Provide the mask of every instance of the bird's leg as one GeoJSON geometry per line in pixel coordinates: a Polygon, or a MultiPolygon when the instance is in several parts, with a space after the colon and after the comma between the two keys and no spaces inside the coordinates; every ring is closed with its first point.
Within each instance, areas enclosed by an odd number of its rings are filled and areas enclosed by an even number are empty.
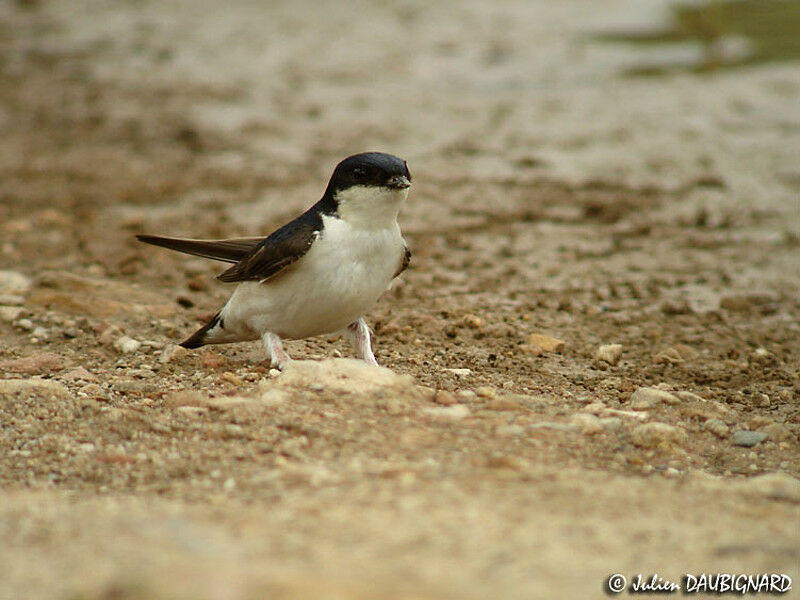
{"type": "Polygon", "coordinates": [[[281,340],[279,336],[271,332],[267,332],[262,336],[263,344],[271,359],[271,364],[280,370],[283,370],[292,359],[287,355],[283,349],[281,340]]]}
{"type": "Polygon", "coordinates": [[[347,328],[348,336],[356,352],[361,355],[362,359],[368,364],[374,366],[379,366],[372,351],[370,335],[370,330],[363,318],[359,318],[358,320],[350,324],[347,328]]]}

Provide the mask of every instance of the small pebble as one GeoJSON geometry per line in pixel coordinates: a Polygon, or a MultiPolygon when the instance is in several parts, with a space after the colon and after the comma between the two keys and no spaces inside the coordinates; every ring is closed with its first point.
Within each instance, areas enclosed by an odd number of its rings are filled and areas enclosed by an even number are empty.
{"type": "Polygon", "coordinates": [[[208,350],[202,354],[201,359],[203,366],[210,369],[215,369],[223,367],[227,365],[228,359],[224,356],[216,352],[208,350]]]}
{"type": "Polygon", "coordinates": [[[451,373],[459,377],[467,377],[472,375],[472,370],[467,368],[447,368],[443,370],[450,373],[451,373]]]}
{"type": "Polygon", "coordinates": [[[691,314],[693,311],[687,300],[683,298],[677,298],[664,301],[661,306],[661,309],[664,314],[671,315],[676,315],[691,314]]]}
{"type": "Polygon", "coordinates": [[[105,346],[113,346],[114,342],[123,334],[122,330],[118,326],[111,325],[102,330],[98,338],[100,343],[105,346]]]}
{"type": "Polygon", "coordinates": [[[156,373],[152,369],[148,368],[142,368],[140,369],[131,369],[126,371],[126,375],[136,378],[141,379],[151,379],[156,377],[156,373]]]}
{"type": "Polygon", "coordinates": [[[32,282],[30,278],[23,274],[15,271],[7,270],[0,270],[0,293],[5,294],[18,294],[27,292],[30,289],[32,282]]]}
{"type": "Polygon", "coordinates": [[[775,422],[771,419],[762,415],[757,415],[751,419],[748,423],[748,429],[753,430],[758,430],[763,428],[774,423],[775,422]]]}
{"type": "Polygon", "coordinates": [[[242,380],[237,376],[233,373],[228,371],[223,373],[220,377],[220,379],[229,383],[235,386],[242,386],[242,380]]]}
{"type": "Polygon", "coordinates": [[[495,389],[491,387],[487,386],[481,386],[476,389],[475,392],[478,397],[485,398],[497,398],[497,393],[495,389]]]}
{"type": "Polygon", "coordinates": [[[515,337],[517,330],[511,325],[502,322],[498,323],[493,323],[486,326],[483,329],[487,335],[497,338],[510,337],[515,337]]]}
{"type": "Polygon", "coordinates": [[[141,342],[127,336],[122,336],[117,339],[114,343],[114,348],[118,351],[123,354],[128,354],[136,352],[141,346],[141,342]]]}
{"type": "Polygon", "coordinates": [[[83,367],[78,367],[73,369],[62,375],[61,380],[64,381],[97,381],[98,379],[95,375],[90,372],[83,367]]]}
{"type": "Polygon", "coordinates": [[[433,401],[437,404],[445,406],[450,406],[456,403],[456,399],[453,394],[448,391],[444,390],[437,390],[434,395],[433,401]]]}
{"type": "Polygon", "coordinates": [[[762,432],[745,430],[737,430],[733,435],[731,439],[733,445],[745,447],[752,447],[762,442],[767,439],[767,434],[762,432]]]}
{"type": "Polygon", "coordinates": [[[649,387],[638,388],[631,396],[630,401],[630,407],[634,410],[646,410],[654,407],[662,403],[667,404],[677,404],[681,402],[675,395],[660,389],[649,387]]]}
{"type": "Polygon", "coordinates": [[[477,399],[477,395],[474,391],[470,390],[459,390],[456,394],[456,396],[460,402],[473,402],[477,399]]]}
{"type": "Polygon", "coordinates": [[[663,350],[654,356],[654,362],[657,363],[676,364],[695,359],[699,355],[697,351],[686,345],[679,344],[663,350]]]}
{"type": "Polygon", "coordinates": [[[622,353],[622,344],[609,344],[607,345],[601,345],[598,349],[595,356],[596,360],[608,363],[608,364],[615,365],[618,363],[622,353]]]}
{"type": "Polygon", "coordinates": [[[137,394],[140,393],[145,393],[153,386],[144,381],[128,379],[121,379],[112,384],[111,389],[116,392],[124,394],[131,393],[137,394]]]}
{"type": "Polygon", "coordinates": [[[704,428],[720,438],[724,438],[728,436],[729,430],[728,426],[720,419],[713,418],[706,421],[704,425],[704,428]]]}
{"type": "Polygon", "coordinates": [[[566,343],[562,340],[542,334],[536,333],[529,334],[528,344],[534,351],[538,351],[559,353],[564,350],[566,343]]]}
{"type": "Polygon", "coordinates": [[[687,401],[702,402],[706,402],[706,400],[700,396],[692,392],[686,391],[678,391],[673,394],[681,400],[687,401]]]}
{"type": "Polygon", "coordinates": [[[793,436],[789,428],[782,424],[778,423],[774,423],[759,429],[762,433],[766,434],[770,441],[778,442],[790,440],[793,436]]]}
{"type": "Polygon", "coordinates": [[[680,444],[684,442],[686,438],[685,431],[675,426],[657,422],[643,424],[634,428],[631,433],[631,437],[633,444],[640,447],[649,448],[668,447],[674,444],[680,444]]]}
{"type": "Polygon", "coordinates": [[[28,331],[32,331],[35,327],[33,323],[30,319],[24,318],[15,322],[15,325],[19,328],[28,331]]]}
{"type": "Polygon", "coordinates": [[[8,322],[12,322],[20,317],[24,310],[22,307],[14,306],[0,306],[0,321],[8,322]]]}
{"type": "Polygon", "coordinates": [[[487,403],[486,407],[488,410],[501,411],[514,411],[519,410],[523,407],[516,401],[509,398],[493,398],[487,403]]]}
{"type": "Polygon", "coordinates": [[[79,393],[86,397],[95,399],[108,400],[108,394],[100,385],[93,383],[89,383],[79,388],[79,393]]]}
{"type": "Polygon", "coordinates": [[[481,329],[485,325],[485,321],[479,317],[472,314],[468,314],[463,317],[462,322],[463,324],[472,329],[481,329]]]}

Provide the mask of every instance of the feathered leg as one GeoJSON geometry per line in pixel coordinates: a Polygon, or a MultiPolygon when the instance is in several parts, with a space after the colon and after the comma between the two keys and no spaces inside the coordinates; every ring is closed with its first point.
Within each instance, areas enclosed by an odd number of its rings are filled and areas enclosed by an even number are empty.
{"type": "Polygon", "coordinates": [[[280,370],[283,370],[292,359],[287,355],[283,349],[280,337],[273,333],[267,332],[262,336],[263,344],[271,359],[271,364],[280,370]]]}
{"type": "Polygon", "coordinates": [[[366,363],[373,366],[378,366],[371,347],[370,330],[363,318],[359,318],[358,320],[350,324],[347,329],[348,336],[357,354],[359,354],[366,363]]]}

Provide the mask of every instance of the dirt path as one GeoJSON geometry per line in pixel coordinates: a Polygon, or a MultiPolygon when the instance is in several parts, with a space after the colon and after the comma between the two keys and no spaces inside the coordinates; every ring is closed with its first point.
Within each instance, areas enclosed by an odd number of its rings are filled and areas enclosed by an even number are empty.
{"type": "MultiPolygon", "coordinates": [[[[799,86],[796,64],[764,65],[700,75],[631,78],[620,75],[646,51],[589,42],[591,31],[657,22],[660,3],[557,3],[363,4],[319,3],[101,2],[15,2],[0,7],[0,550],[0,598],[579,598],[600,596],[608,574],[657,573],[676,582],[685,572],[784,573],[800,578],[800,317],[799,86]],[[414,254],[412,267],[371,313],[379,362],[397,373],[376,389],[349,363],[300,364],[350,373],[350,392],[342,390],[335,375],[319,375],[317,385],[271,376],[256,343],[185,353],[174,346],[225,300],[230,288],[213,281],[220,265],[142,246],[132,238],[138,232],[213,237],[266,233],[315,201],[339,158],[372,148],[407,158],[416,182],[401,221],[414,254]],[[536,348],[531,333],[562,340],[556,352],[536,348]],[[619,343],[618,356],[598,359],[598,348],[619,343]]],[[[289,344],[291,355],[317,361],[351,354],[341,341],[313,340],[289,344]]]]}

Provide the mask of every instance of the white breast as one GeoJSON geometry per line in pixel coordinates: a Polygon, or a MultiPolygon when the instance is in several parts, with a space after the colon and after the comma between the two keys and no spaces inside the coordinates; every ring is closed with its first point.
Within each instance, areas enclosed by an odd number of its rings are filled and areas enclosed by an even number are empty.
{"type": "Polygon", "coordinates": [[[388,286],[401,263],[405,250],[405,245],[395,218],[381,227],[375,227],[376,220],[367,221],[371,227],[365,227],[357,220],[324,216],[322,232],[305,256],[285,272],[266,282],[245,282],[239,285],[221,313],[225,323],[225,334],[242,339],[254,339],[270,331],[284,338],[297,339],[338,331],[355,321],[371,308],[388,286]]]}

